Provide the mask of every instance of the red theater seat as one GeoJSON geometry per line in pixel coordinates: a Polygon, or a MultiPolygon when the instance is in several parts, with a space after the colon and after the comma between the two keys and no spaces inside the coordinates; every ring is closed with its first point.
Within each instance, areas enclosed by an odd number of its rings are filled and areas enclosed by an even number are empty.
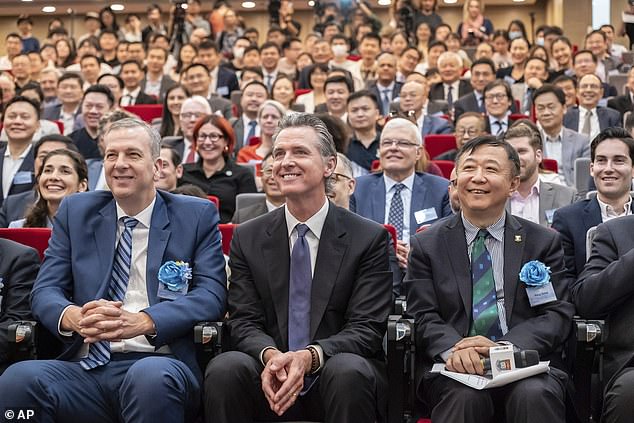
{"type": "Polygon", "coordinates": [[[46,250],[51,234],[51,229],[47,228],[0,228],[0,238],[8,239],[33,248],[37,250],[42,260],[44,257],[44,251],[46,250]]]}
{"type": "Polygon", "coordinates": [[[123,109],[140,117],[144,122],[150,123],[154,119],[162,116],[163,110],[163,106],[160,104],[151,104],[147,105],[142,105],[124,106],[123,109]]]}
{"type": "Polygon", "coordinates": [[[237,224],[218,224],[222,239],[222,250],[225,255],[229,255],[231,241],[235,227],[237,227],[237,224]]]}
{"type": "Polygon", "coordinates": [[[424,141],[425,148],[428,153],[430,158],[433,159],[439,155],[446,152],[457,148],[455,136],[450,134],[443,134],[441,135],[429,135],[425,136],[424,141]]]}

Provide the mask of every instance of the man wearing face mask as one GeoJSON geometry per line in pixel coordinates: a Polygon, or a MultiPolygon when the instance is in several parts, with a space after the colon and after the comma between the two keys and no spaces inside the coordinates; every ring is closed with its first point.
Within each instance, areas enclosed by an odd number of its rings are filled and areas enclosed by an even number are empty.
{"type": "Polygon", "coordinates": [[[339,68],[347,70],[352,74],[355,91],[358,90],[363,89],[364,85],[359,69],[355,62],[347,59],[350,49],[350,43],[348,38],[342,34],[334,34],[330,41],[330,44],[333,55],[333,59],[329,63],[329,68],[339,68]]]}
{"type": "Polygon", "coordinates": [[[243,36],[236,39],[232,49],[232,60],[222,63],[220,66],[234,72],[237,74],[242,71],[245,66],[243,60],[245,49],[252,45],[248,38],[243,36]]]}

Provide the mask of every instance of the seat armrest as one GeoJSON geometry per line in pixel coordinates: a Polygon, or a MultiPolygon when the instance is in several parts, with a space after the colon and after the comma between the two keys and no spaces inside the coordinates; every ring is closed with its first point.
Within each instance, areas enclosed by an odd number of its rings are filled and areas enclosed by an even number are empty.
{"type": "Polygon", "coordinates": [[[9,360],[13,362],[32,359],[37,359],[37,330],[38,324],[34,321],[17,321],[8,325],[8,350],[9,360]]]}

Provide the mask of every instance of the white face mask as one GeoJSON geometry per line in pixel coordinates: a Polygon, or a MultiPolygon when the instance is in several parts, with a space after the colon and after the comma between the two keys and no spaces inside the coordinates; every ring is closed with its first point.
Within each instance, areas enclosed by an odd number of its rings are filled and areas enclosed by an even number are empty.
{"type": "Polygon", "coordinates": [[[510,39],[513,40],[517,38],[519,38],[523,36],[522,32],[520,31],[510,31],[508,34],[510,39]]]}
{"type": "Polygon", "coordinates": [[[234,47],[233,50],[233,54],[234,58],[238,59],[242,59],[244,55],[245,48],[241,47],[234,47]]]}
{"type": "Polygon", "coordinates": [[[337,57],[347,56],[348,52],[348,47],[345,45],[333,45],[332,48],[333,55],[337,57]]]}
{"type": "Polygon", "coordinates": [[[544,46],[545,42],[544,38],[538,38],[535,40],[535,44],[540,46],[544,46]]]}

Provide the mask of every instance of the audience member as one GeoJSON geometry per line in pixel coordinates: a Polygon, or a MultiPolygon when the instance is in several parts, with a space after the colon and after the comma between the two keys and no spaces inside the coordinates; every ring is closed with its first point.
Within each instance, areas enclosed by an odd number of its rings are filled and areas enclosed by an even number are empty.
{"type": "Polygon", "coordinates": [[[400,96],[400,111],[406,115],[410,115],[417,125],[422,136],[430,134],[448,134],[453,132],[452,125],[446,120],[440,117],[430,115],[429,112],[427,93],[428,88],[426,83],[412,81],[405,83],[401,89],[400,96]]]}
{"type": "Polygon", "coordinates": [[[454,161],[459,150],[465,143],[474,138],[486,134],[486,124],[485,119],[481,113],[469,111],[462,114],[457,119],[455,128],[456,148],[441,154],[434,158],[436,160],[447,160],[454,161]]]}
{"type": "MultiPolygon", "coordinates": [[[[283,105],[274,100],[265,100],[259,108],[257,115],[257,120],[260,130],[259,143],[242,147],[237,154],[236,163],[243,164],[247,164],[260,170],[260,165],[263,158],[271,153],[273,148],[273,136],[277,128],[279,122],[287,111],[283,105]]],[[[255,172],[258,174],[261,172],[255,172]]]]}
{"type": "Polygon", "coordinates": [[[268,99],[268,91],[266,87],[262,82],[257,81],[253,81],[248,83],[243,87],[240,102],[242,112],[241,116],[233,121],[232,125],[236,140],[234,148],[238,151],[245,146],[251,145],[249,141],[252,137],[260,136],[261,129],[257,121],[257,114],[263,102],[268,99]]]}
{"type": "Polygon", "coordinates": [[[354,91],[352,83],[346,76],[329,76],[324,83],[324,92],[326,100],[325,106],[329,115],[340,118],[345,123],[347,123],[347,117],[346,106],[349,95],[354,91]]]}
{"type": "Polygon", "coordinates": [[[351,161],[352,173],[354,177],[362,176],[371,172],[373,163],[378,157],[380,132],[377,125],[380,115],[377,98],[374,93],[369,90],[362,90],[351,94],[348,98],[347,103],[347,108],[348,124],[352,131],[352,137],[347,149],[346,156],[351,161]]]}
{"type": "Polygon", "coordinates": [[[514,120],[510,118],[512,103],[513,101],[511,89],[508,83],[497,78],[496,80],[488,84],[483,91],[485,103],[485,110],[486,132],[492,135],[497,136],[504,134],[508,129],[514,120]]]}
{"type": "Polygon", "coordinates": [[[160,152],[160,156],[162,160],[162,166],[159,173],[159,178],[155,184],[156,188],[173,193],[177,187],[178,181],[183,175],[183,170],[182,159],[178,152],[172,148],[168,147],[161,147],[160,152]]]}
{"type": "Polygon", "coordinates": [[[396,81],[396,76],[397,70],[396,66],[397,62],[396,57],[391,53],[384,52],[377,57],[376,64],[376,80],[368,83],[367,87],[370,92],[374,94],[375,98],[379,101],[379,111],[382,116],[387,116],[390,112],[390,105],[399,98],[401,88],[404,83],[396,81]]]}
{"type": "Polygon", "coordinates": [[[163,102],[163,110],[161,119],[159,132],[161,137],[172,136],[182,136],[182,131],[180,117],[181,108],[184,101],[191,96],[185,87],[179,84],[176,84],[167,89],[165,95],[163,102]]]}
{"type": "Polygon", "coordinates": [[[141,82],[144,77],[144,73],[139,62],[131,59],[126,61],[121,64],[120,76],[124,82],[124,87],[120,103],[121,106],[130,106],[140,104],[156,104],[156,98],[144,93],[141,86],[141,82]]]}
{"type": "Polygon", "coordinates": [[[483,95],[484,88],[490,83],[495,80],[495,65],[490,59],[478,59],[471,64],[471,76],[470,81],[472,92],[465,94],[458,98],[453,102],[454,116],[456,123],[463,112],[472,112],[485,113],[485,103],[483,95]]]}
{"type": "Polygon", "coordinates": [[[84,127],[73,132],[69,136],[73,141],[82,155],[86,160],[99,158],[103,158],[98,146],[98,132],[99,122],[102,117],[113,108],[114,102],[114,97],[109,89],[103,85],[96,84],[88,88],[84,93],[81,104],[81,108],[84,127]]]}

